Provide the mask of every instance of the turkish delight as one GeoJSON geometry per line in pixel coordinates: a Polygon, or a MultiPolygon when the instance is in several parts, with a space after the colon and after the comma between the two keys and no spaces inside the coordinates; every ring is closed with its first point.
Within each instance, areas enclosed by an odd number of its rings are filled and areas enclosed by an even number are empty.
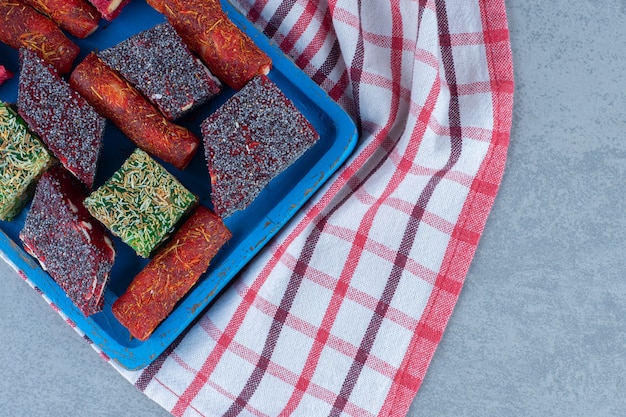
{"type": "Polygon", "coordinates": [[[20,2],[0,1],[0,15],[2,20],[0,26],[0,41],[5,43],[15,49],[26,47],[34,51],[42,58],[54,66],[62,76],[70,72],[74,62],[79,53],[79,47],[66,37],[56,23],[33,8],[20,2]]]}
{"type": "Polygon", "coordinates": [[[2,65],[0,65],[0,85],[1,85],[5,82],[13,77],[13,73],[12,72],[8,70],[2,65]]]}
{"type": "Polygon", "coordinates": [[[229,18],[222,8],[219,0],[147,0],[151,6],[165,15],[168,20],[192,51],[196,52],[215,76],[232,88],[238,90],[257,74],[269,74],[272,63],[270,57],[256,45],[252,39],[238,28],[229,18]]]}
{"type": "Polygon", "coordinates": [[[261,75],[256,77],[201,123],[201,128],[205,146],[205,153],[212,186],[211,199],[217,213],[223,217],[229,216],[237,210],[244,210],[270,181],[294,162],[311,147],[315,144],[319,136],[312,126],[296,107],[267,76],[261,75]]]}
{"type": "Polygon", "coordinates": [[[84,184],[88,191],[92,188],[101,152],[106,119],[98,114],[95,110],[81,95],[74,91],[64,79],[59,76],[55,69],[30,50],[23,47],[20,51],[20,61],[21,69],[18,87],[18,112],[27,123],[31,130],[35,132],[59,161],[84,184]]]}
{"type": "Polygon", "coordinates": [[[117,171],[108,180],[85,199],[84,204],[91,214],[101,222],[115,235],[119,237],[140,256],[147,258],[172,232],[178,223],[198,202],[197,197],[189,191],[171,174],[145,152],[140,149],[136,149],[117,171]]]}
{"type": "Polygon", "coordinates": [[[101,14],[106,20],[111,21],[117,17],[121,12],[124,7],[131,1],[129,0],[88,0],[101,14]]]}
{"type": "Polygon", "coordinates": [[[38,260],[40,264],[59,285],[69,298],[86,317],[102,310],[104,303],[104,294],[115,259],[115,250],[108,232],[87,212],[82,202],[85,196],[83,189],[77,179],[61,166],[57,165],[44,173],[38,183],[29,212],[19,236],[24,245],[25,250],[38,260]]]}
{"type": "Polygon", "coordinates": [[[231,233],[216,214],[206,207],[199,206],[168,242],[133,280],[125,292],[113,303],[112,310],[114,315],[130,332],[132,336],[142,341],[147,339],[161,322],[170,314],[176,305],[196,283],[202,274],[206,272],[212,259],[223,245],[230,239],[231,233]]]}
{"type": "Polygon", "coordinates": [[[140,148],[180,169],[184,169],[191,160],[197,151],[200,141],[194,134],[185,128],[175,124],[168,120],[136,89],[116,71],[104,63],[95,53],[91,52],[73,71],[69,80],[70,86],[77,91],[102,115],[111,121],[140,148]]]}
{"type": "Polygon", "coordinates": [[[20,0],[24,3],[34,8],[48,17],[72,35],[79,38],[85,38],[91,34],[97,29],[101,16],[96,8],[85,0],[20,0]]]}
{"type": "Polygon", "coordinates": [[[221,83],[198,58],[193,55],[169,23],[165,22],[131,37],[114,46],[100,52],[98,56],[109,66],[117,71],[147,98],[170,120],[178,119],[194,108],[206,102],[222,91],[221,83]]]}
{"type": "Polygon", "coordinates": [[[8,104],[0,102],[0,220],[11,220],[17,215],[32,196],[37,179],[54,161],[42,142],[30,131],[24,121],[8,104]]]}

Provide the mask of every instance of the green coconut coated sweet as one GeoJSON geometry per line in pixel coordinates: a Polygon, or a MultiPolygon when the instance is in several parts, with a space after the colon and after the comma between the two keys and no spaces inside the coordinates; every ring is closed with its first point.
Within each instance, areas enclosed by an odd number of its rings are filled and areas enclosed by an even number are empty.
{"type": "Polygon", "coordinates": [[[21,117],[7,104],[0,102],[0,219],[10,221],[17,215],[32,196],[36,182],[43,172],[53,163],[54,159],[42,143],[29,129],[21,117]]]}
{"type": "Polygon", "coordinates": [[[179,221],[198,201],[197,197],[189,191],[171,174],[145,152],[137,148],[110,179],[85,199],[84,204],[91,214],[107,227],[114,234],[135,250],[138,255],[147,258],[173,231],[179,221]]]}

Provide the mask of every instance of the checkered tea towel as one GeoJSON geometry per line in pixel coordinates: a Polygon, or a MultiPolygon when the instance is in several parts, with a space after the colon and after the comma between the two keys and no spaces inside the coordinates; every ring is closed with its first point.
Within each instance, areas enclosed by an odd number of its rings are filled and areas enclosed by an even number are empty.
{"type": "Polygon", "coordinates": [[[318,0],[238,0],[233,3],[353,116],[361,138],[355,152],[345,165],[246,269],[199,321],[152,364],[141,371],[118,370],[133,384],[175,416],[404,416],[415,396],[454,307],[500,183],[505,164],[512,117],[513,75],[509,35],[503,0],[318,0]]]}

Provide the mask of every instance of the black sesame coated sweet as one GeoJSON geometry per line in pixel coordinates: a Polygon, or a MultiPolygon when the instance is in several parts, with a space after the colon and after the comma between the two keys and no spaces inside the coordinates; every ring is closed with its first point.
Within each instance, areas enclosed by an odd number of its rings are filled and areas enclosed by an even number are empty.
{"type": "Polygon", "coordinates": [[[30,50],[23,48],[20,51],[20,63],[21,67],[18,91],[18,112],[27,123],[31,130],[35,132],[59,161],[82,182],[87,189],[92,189],[99,161],[106,122],[86,100],[71,88],[52,66],[46,63],[30,50]]]}
{"type": "Polygon", "coordinates": [[[38,260],[43,269],[47,271],[84,315],[88,316],[102,310],[104,303],[104,294],[115,257],[115,251],[109,234],[87,211],[82,203],[85,196],[77,179],[61,166],[57,165],[44,173],[38,183],[31,207],[26,218],[24,226],[19,236],[27,252],[38,260]]]}
{"type": "Polygon", "coordinates": [[[217,213],[224,217],[231,215],[234,211],[245,209],[271,180],[301,157],[318,139],[319,135],[298,109],[266,75],[259,75],[251,80],[245,87],[233,96],[201,124],[205,147],[205,153],[212,184],[212,202],[217,213]]]}
{"type": "Polygon", "coordinates": [[[170,120],[178,119],[194,108],[206,102],[221,92],[222,86],[219,81],[200,60],[193,55],[170,24],[166,22],[139,33],[112,47],[101,51],[98,55],[108,65],[117,71],[136,88],[170,120]]]}

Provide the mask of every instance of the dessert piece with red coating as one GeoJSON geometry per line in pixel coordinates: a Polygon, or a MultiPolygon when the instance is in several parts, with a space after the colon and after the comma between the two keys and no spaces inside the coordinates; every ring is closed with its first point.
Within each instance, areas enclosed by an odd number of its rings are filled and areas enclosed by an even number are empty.
{"type": "Polygon", "coordinates": [[[95,53],[91,52],[73,71],[69,80],[70,86],[81,94],[99,113],[111,121],[140,148],[166,162],[170,163],[179,169],[184,169],[196,153],[200,143],[199,138],[185,128],[175,124],[168,120],[136,89],[117,72],[104,63],[95,53]]]}
{"type": "Polygon", "coordinates": [[[220,82],[200,60],[192,54],[180,37],[169,23],[165,22],[130,37],[116,45],[98,53],[99,57],[109,66],[117,71],[147,98],[170,120],[178,119],[196,107],[206,102],[221,92],[222,86],[220,82]]]}
{"type": "Polygon", "coordinates": [[[108,232],[87,212],[82,202],[85,196],[82,187],[76,178],[58,164],[44,173],[38,183],[33,200],[22,230],[19,235],[26,251],[36,258],[40,264],[59,285],[70,299],[86,317],[102,310],[104,303],[104,294],[115,258],[115,250],[108,232]]]}
{"type": "Polygon", "coordinates": [[[259,75],[253,79],[242,89],[230,98],[211,115],[202,122],[202,133],[204,140],[206,158],[212,185],[211,198],[216,212],[224,218],[231,215],[234,211],[245,209],[271,180],[293,163],[317,142],[319,135],[290,99],[267,76],[259,75]]]}
{"type": "Polygon", "coordinates": [[[136,148],[123,164],[107,181],[84,200],[84,204],[88,211],[114,234],[118,236],[140,256],[147,258],[175,229],[177,224],[198,202],[197,197],[183,186],[177,179],[145,152],[136,148]]]}
{"type": "Polygon", "coordinates": [[[223,245],[230,239],[231,233],[216,214],[205,206],[198,206],[195,210],[168,242],[133,280],[125,292],[113,303],[112,310],[114,315],[130,332],[133,337],[143,341],[147,339],[161,322],[172,312],[175,306],[196,283],[202,274],[206,272],[212,259],[223,245]]]}
{"type": "Polygon", "coordinates": [[[214,75],[233,89],[239,90],[251,79],[256,75],[269,73],[272,63],[270,57],[256,45],[252,39],[243,32],[231,21],[223,10],[219,0],[147,0],[151,6],[165,15],[168,20],[192,51],[196,52],[214,75]]]}
{"type": "Polygon", "coordinates": [[[56,162],[39,139],[28,128],[25,121],[7,104],[0,101],[0,220],[10,221],[17,215],[32,196],[37,181],[43,172],[56,162]]]}
{"type": "Polygon", "coordinates": [[[106,20],[111,21],[117,17],[121,12],[124,7],[131,1],[129,0],[88,0],[101,14],[106,20]]]}
{"type": "Polygon", "coordinates": [[[61,75],[69,74],[74,62],[79,53],[79,47],[66,37],[56,23],[33,8],[17,1],[0,1],[0,41],[16,49],[26,47],[34,51],[42,58],[54,66],[61,75]]]}
{"type": "Polygon", "coordinates": [[[5,68],[4,65],[0,65],[0,85],[1,85],[8,80],[12,78],[14,74],[10,71],[5,68]]]}
{"type": "Polygon", "coordinates": [[[105,128],[106,119],[98,114],[95,110],[81,95],[74,91],[64,79],[60,77],[54,68],[29,49],[20,48],[20,75],[18,87],[18,112],[27,123],[32,131],[36,133],[58,160],[90,190],[93,186],[102,147],[102,140],[105,128]]]}
{"type": "Polygon", "coordinates": [[[98,10],[91,4],[84,0],[19,0],[22,2],[34,8],[47,16],[72,35],[81,39],[85,38],[94,32],[98,27],[101,16],[98,10]]]}

